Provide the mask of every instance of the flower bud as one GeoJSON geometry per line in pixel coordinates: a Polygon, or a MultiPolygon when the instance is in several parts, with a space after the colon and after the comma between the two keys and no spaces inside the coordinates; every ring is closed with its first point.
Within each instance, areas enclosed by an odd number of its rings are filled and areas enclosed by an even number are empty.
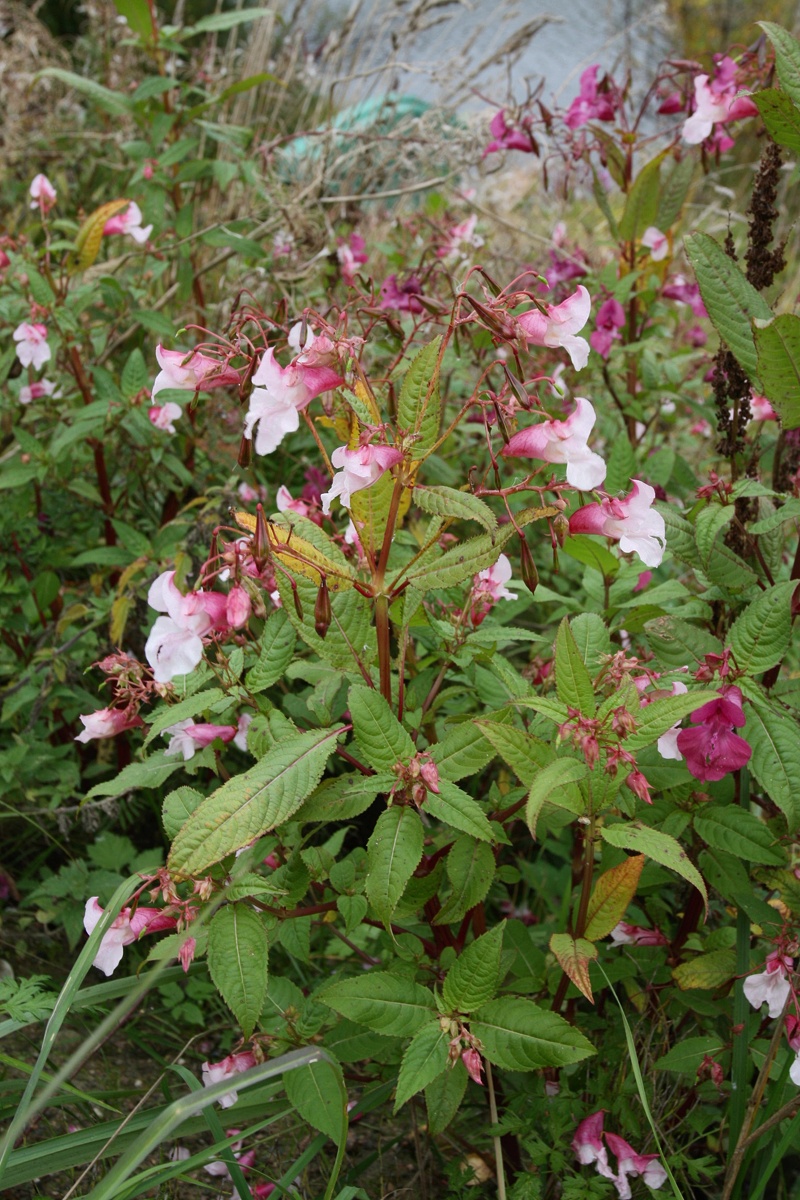
{"type": "Polygon", "coordinates": [[[332,619],[330,598],[326,580],[323,575],[319,588],[314,609],[315,630],[320,637],[324,639],[328,631],[332,619]]]}
{"type": "Polygon", "coordinates": [[[534,594],[539,582],[539,578],[537,569],[524,535],[520,535],[521,572],[522,580],[532,595],[534,594]]]}
{"type": "Polygon", "coordinates": [[[563,548],[564,542],[569,533],[569,520],[562,511],[553,518],[552,527],[559,546],[563,548]]]}

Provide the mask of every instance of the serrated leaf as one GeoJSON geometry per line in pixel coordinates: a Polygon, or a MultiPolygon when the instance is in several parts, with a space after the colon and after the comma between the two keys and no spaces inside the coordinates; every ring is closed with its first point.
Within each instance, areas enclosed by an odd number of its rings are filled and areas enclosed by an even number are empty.
{"type": "Polygon", "coordinates": [[[591,1043],[563,1018],[523,998],[507,996],[491,1002],[475,1014],[470,1022],[470,1030],[482,1043],[486,1058],[496,1066],[513,1071],[528,1071],[547,1066],[564,1066],[581,1060],[595,1053],[591,1043]]]}
{"type": "Polygon", "coordinates": [[[182,786],[168,794],[163,801],[162,810],[162,821],[166,836],[171,840],[175,838],[181,827],[203,801],[203,795],[192,788],[187,786],[182,786]]]}
{"type": "MultiPolygon", "coordinates": [[[[486,719],[479,719],[475,723],[500,756],[516,774],[524,786],[529,788],[533,783],[538,771],[554,761],[555,753],[552,747],[524,731],[513,726],[502,724],[486,719]]],[[[566,719],[566,712],[560,719],[566,719]]]]}
{"type": "Polygon", "coordinates": [[[447,1069],[450,1034],[448,1030],[443,1030],[439,1021],[433,1021],[418,1030],[403,1056],[399,1074],[394,1108],[395,1112],[414,1095],[423,1089],[447,1069]]]}
{"type": "Polygon", "coordinates": [[[559,627],[555,644],[555,665],[556,687],[559,700],[565,705],[578,710],[586,716],[593,717],[596,712],[596,703],[591,679],[582,658],[569,624],[568,618],[564,618],[559,627]]]}
{"type": "Polygon", "coordinates": [[[780,417],[784,429],[791,430],[800,426],[800,318],[793,314],[782,314],[763,327],[754,329],[755,342],[758,358],[758,369],[762,390],[780,417]]]}
{"type": "Polygon", "coordinates": [[[296,633],[283,609],[271,614],[265,625],[261,638],[261,647],[258,660],[248,672],[246,678],[246,684],[249,691],[256,693],[263,691],[281,679],[293,659],[296,641],[296,633]]]}
{"type": "Polygon", "coordinates": [[[123,396],[127,399],[131,399],[150,385],[150,374],[141,351],[136,347],[131,353],[126,362],[121,375],[120,385],[123,396]]]}
{"type": "Polygon", "coordinates": [[[570,628],[581,658],[590,672],[599,668],[601,656],[610,653],[611,649],[610,634],[600,615],[593,613],[581,613],[570,620],[570,628]]]}
{"type": "Polygon", "coordinates": [[[55,78],[66,86],[82,93],[95,102],[99,107],[115,116],[123,116],[132,111],[131,99],[121,94],[113,91],[90,79],[57,67],[47,67],[38,72],[35,78],[55,78]]]}
{"type": "Polygon", "coordinates": [[[459,831],[488,842],[493,841],[495,836],[492,827],[479,804],[454,783],[445,779],[439,779],[439,794],[428,791],[424,804],[425,811],[459,831]]]}
{"type": "Polygon", "coordinates": [[[800,46],[795,38],[787,31],[777,24],[767,21],[759,21],[758,23],[772,43],[775,50],[777,71],[782,87],[794,103],[800,105],[800,46]]]}
{"type": "Polygon", "coordinates": [[[755,780],[785,815],[790,833],[796,830],[800,821],[800,745],[798,738],[796,720],[763,704],[751,703],[747,707],[746,738],[753,751],[748,767],[755,780]]]}
{"type": "MultiPolygon", "coordinates": [[[[374,484],[353,493],[350,505],[351,516],[358,530],[361,544],[374,555],[380,552],[383,541],[390,511],[396,481],[390,471],[386,471],[374,484]]],[[[407,488],[403,495],[408,497],[409,493],[407,488]]]]}
{"type": "Polygon", "coordinates": [[[798,585],[796,581],[792,580],[771,587],[746,608],[737,618],[729,631],[728,644],[733,653],[738,669],[756,675],[779,663],[790,646],[792,630],[792,597],[798,585]]]}
{"type": "Polygon", "coordinates": [[[646,623],[644,628],[651,648],[660,666],[668,668],[699,665],[708,653],[721,654],[723,648],[721,641],[703,629],[677,617],[669,616],[662,616],[646,623]]]}
{"type": "Polygon", "coordinates": [[[673,969],[672,975],[680,990],[696,989],[713,990],[733,979],[736,974],[736,955],[733,949],[721,949],[702,954],[683,963],[673,969]]]}
{"type": "Polygon", "coordinates": [[[787,856],[776,844],[776,839],[767,827],[752,813],[736,805],[708,805],[699,810],[692,821],[697,834],[711,847],[723,850],[746,861],[771,865],[784,865],[787,856]]]}
{"type": "Polygon", "coordinates": [[[446,870],[452,891],[432,921],[437,925],[449,924],[461,920],[466,913],[485,898],[491,886],[496,869],[494,854],[490,846],[485,843],[463,835],[452,844],[446,860],[446,870]]]}
{"type": "Polygon", "coordinates": [[[385,699],[376,690],[360,685],[353,685],[350,690],[348,700],[355,738],[361,752],[369,765],[377,771],[390,771],[399,763],[408,763],[415,753],[415,747],[410,735],[398,721],[385,699]]]}
{"type": "Polygon", "coordinates": [[[261,1014],[266,996],[268,980],[268,943],[266,931],[258,915],[249,905],[234,903],[220,909],[211,920],[208,932],[208,966],[212,981],[239,1023],[246,1038],[250,1037],[261,1014]]]}
{"type": "Polygon", "coordinates": [[[751,98],[757,107],[768,132],[773,141],[787,148],[795,155],[800,155],[800,113],[787,92],[771,88],[753,94],[751,98]]]}
{"type": "Polygon", "coordinates": [[[478,521],[489,533],[497,527],[497,520],[492,510],[484,501],[468,492],[445,486],[416,486],[413,492],[413,499],[426,513],[457,519],[478,521]]]}
{"type": "Polygon", "coordinates": [[[207,798],[186,822],[175,839],[170,853],[169,864],[173,876],[180,878],[202,873],[219,861],[289,818],[318,783],[339,732],[327,730],[300,734],[275,747],[249,770],[229,780],[207,798]]]}
{"type": "Polygon", "coordinates": [[[619,560],[603,545],[590,539],[590,535],[577,535],[565,539],[562,549],[567,556],[595,570],[605,578],[613,577],[619,570],[619,560]]]}
{"type": "Polygon", "coordinates": [[[448,730],[444,737],[430,748],[431,757],[436,764],[441,778],[455,782],[467,775],[473,775],[487,765],[495,756],[494,748],[473,721],[464,721],[448,730]]]}
{"type": "Polygon", "coordinates": [[[463,1063],[459,1060],[425,1087],[425,1096],[429,1131],[432,1136],[437,1136],[448,1127],[458,1110],[467,1087],[468,1075],[463,1063]]]}
{"type": "Polygon", "coordinates": [[[100,796],[117,796],[126,792],[146,788],[158,788],[177,770],[183,766],[183,761],[178,759],[165,759],[163,752],[159,752],[140,762],[129,763],[115,778],[95,784],[86,795],[87,800],[100,796]]]}
{"type": "Polygon", "coordinates": [[[422,458],[431,448],[435,442],[439,432],[441,402],[439,393],[438,370],[438,359],[442,336],[437,336],[414,357],[404,378],[398,402],[398,424],[401,430],[419,435],[411,448],[411,456],[415,459],[422,458]]]}
{"type": "Polygon", "coordinates": [[[628,822],[603,827],[600,834],[610,845],[640,853],[680,875],[700,892],[707,912],[708,900],[705,884],[699,872],[677,840],[669,835],[643,825],[639,822],[628,822]]]}
{"type": "Polygon", "coordinates": [[[166,729],[181,721],[195,717],[219,702],[227,699],[224,692],[219,688],[211,688],[204,691],[200,691],[173,705],[161,708],[152,715],[152,721],[143,745],[149,745],[153,739],[166,729]]]}
{"type": "Polygon", "coordinates": [[[713,1033],[700,1036],[685,1038],[664,1055],[657,1059],[653,1065],[655,1070],[668,1070],[688,1075],[694,1079],[705,1056],[716,1057],[722,1049],[722,1039],[713,1033]]]}
{"type": "Polygon", "coordinates": [[[623,862],[601,874],[596,883],[588,905],[584,935],[589,941],[597,941],[609,935],[623,917],[628,906],[635,895],[645,859],[644,855],[627,856],[623,862]]]}
{"type": "Polygon", "coordinates": [[[526,806],[526,821],[533,837],[535,837],[538,818],[546,802],[574,813],[581,813],[584,807],[579,794],[573,785],[586,777],[590,773],[586,763],[574,759],[558,758],[536,773],[528,795],[526,806]]]}
{"type": "Polygon", "coordinates": [[[690,188],[697,162],[692,155],[686,155],[674,165],[661,186],[655,223],[658,230],[667,231],[679,217],[690,188]]]}
{"type": "Polygon", "coordinates": [[[54,304],[56,299],[55,294],[48,281],[44,276],[33,270],[31,270],[28,275],[27,285],[32,297],[36,304],[44,308],[49,308],[54,304]]]}
{"type": "Polygon", "coordinates": [[[704,689],[651,702],[636,713],[636,728],[625,740],[625,749],[634,752],[654,743],[665,733],[691,712],[709,702],[719,698],[718,693],[709,689],[704,689]]]}
{"type": "Polygon", "coordinates": [[[386,927],[390,924],[392,915],[409,881],[422,857],[424,838],[423,828],[418,813],[410,807],[395,805],[381,814],[368,843],[368,871],[366,883],[366,893],[373,910],[386,927]]]}
{"type": "Polygon", "coordinates": [[[287,1098],[292,1106],[307,1123],[330,1138],[339,1146],[345,1141],[348,1126],[347,1105],[348,1099],[341,1068],[338,1063],[322,1060],[286,1073],[283,1078],[287,1098]]]}
{"type": "Polygon", "coordinates": [[[449,970],[442,986],[442,999],[447,1011],[467,1014],[484,1005],[495,996],[500,980],[500,968],[505,922],[501,923],[468,945],[461,953],[449,970]]]}
{"type": "Polygon", "coordinates": [[[686,238],[685,243],[687,254],[694,270],[703,300],[713,325],[752,382],[760,389],[757,356],[752,327],[753,318],[770,321],[773,315],[766,301],[747,280],[739,267],[710,235],[697,232],[686,238]]]}
{"type": "Polygon", "coordinates": [[[597,948],[585,938],[574,939],[569,933],[554,933],[550,939],[549,945],[563,970],[568,977],[589,1001],[593,1004],[593,998],[589,970],[589,962],[597,958],[597,948]]]}
{"type": "Polygon", "coordinates": [[[432,563],[423,565],[409,573],[408,577],[416,587],[423,591],[453,587],[470,579],[477,573],[494,565],[506,544],[515,533],[514,527],[510,525],[501,528],[495,535],[485,534],[464,541],[447,551],[432,563]]]}
{"type": "MultiPolygon", "coordinates": [[[[323,551],[309,539],[310,529],[298,522],[284,525],[273,521],[267,521],[266,526],[270,552],[278,557],[281,564],[293,574],[306,578],[318,588],[324,576],[331,594],[352,588],[353,576],[349,564],[339,555],[334,555],[335,547],[330,543],[330,552],[326,552],[330,540],[323,531],[312,535],[327,548],[323,551]],[[304,537],[295,531],[295,524],[302,528],[304,537]]],[[[233,514],[237,524],[251,535],[255,533],[257,519],[246,512],[237,510],[233,514]]]]}
{"type": "Polygon", "coordinates": [[[380,773],[372,776],[348,775],[325,781],[304,803],[296,815],[297,821],[322,822],[351,819],[366,811],[380,793],[388,793],[398,780],[394,774],[380,773]]]}
{"type": "Polygon", "coordinates": [[[407,978],[387,972],[373,972],[331,983],[315,994],[315,998],[345,1017],[378,1033],[401,1038],[411,1036],[437,1013],[433,995],[429,990],[407,978]]]}
{"type": "Polygon", "coordinates": [[[633,241],[641,237],[646,228],[655,224],[660,192],[660,167],[668,151],[663,151],[639,170],[627,196],[623,213],[619,223],[619,233],[621,238],[627,241],[633,241]]]}
{"type": "Polygon", "coordinates": [[[348,935],[360,925],[368,910],[368,904],[366,898],[361,895],[339,895],[336,900],[337,908],[345,923],[345,933],[348,935]]]}

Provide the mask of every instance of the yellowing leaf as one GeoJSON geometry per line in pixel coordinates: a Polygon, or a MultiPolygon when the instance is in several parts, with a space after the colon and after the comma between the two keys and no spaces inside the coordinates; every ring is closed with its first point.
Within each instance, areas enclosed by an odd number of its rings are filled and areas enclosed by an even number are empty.
{"type": "Polygon", "coordinates": [[[635,895],[639,879],[646,857],[640,854],[627,857],[622,863],[602,874],[596,884],[588,905],[585,937],[592,942],[607,936],[623,917],[628,905],[635,895]]]}
{"type": "Polygon", "coordinates": [[[673,969],[673,978],[681,990],[694,989],[712,990],[724,984],[733,978],[736,973],[736,955],[732,949],[722,949],[703,954],[673,969]]]}
{"type": "MultiPolygon", "coordinates": [[[[267,533],[271,552],[279,557],[280,562],[293,573],[301,575],[318,586],[324,576],[330,592],[345,591],[353,585],[353,581],[343,568],[303,538],[297,536],[292,529],[266,521],[267,533]]],[[[256,532],[256,517],[242,511],[235,511],[234,516],[237,524],[252,535],[256,532]]]]}
{"type": "Polygon", "coordinates": [[[98,255],[106,222],[112,217],[129,206],[129,199],[118,199],[102,205],[88,216],[81,226],[75,240],[75,250],[77,265],[79,269],[85,270],[93,264],[98,255]]]}
{"type": "Polygon", "coordinates": [[[570,934],[552,934],[549,944],[563,970],[589,1001],[593,1003],[593,998],[589,973],[589,962],[597,957],[597,948],[584,938],[574,939],[570,934]]]}

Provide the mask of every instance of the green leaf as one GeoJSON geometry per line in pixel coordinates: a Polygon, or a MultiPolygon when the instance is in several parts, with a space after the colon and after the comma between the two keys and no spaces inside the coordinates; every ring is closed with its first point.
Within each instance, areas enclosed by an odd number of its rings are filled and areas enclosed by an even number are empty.
{"type": "Polygon", "coordinates": [[[461,920],[466,913],[486,897],[493,881],[496,867],[494,853],[488,844],[463,835],[453,843],[447,856],[446,863],[447,874],[452,890],[434,919],[436,925],[450,924],[461,920]]]}
{"type": "Polygon", "coordinates": [[[415,1035],[403,1056],[399,1074],[394,1108],[395,1112],[414,1095],[423,1089],[446,1070],[449,1062],[448,1053],[449,1049],[450,1031],[442,1029],[441,1023],[437,1020],[423,1026],[415,1035]]]}
{"type": "Polygon", "coordinates": [[[680,964],[672,972],[674,980],[682,990],[696,989],[713,990],[733,979],[736,974],[736,952],[732,949],[718,949],[698,956],[680,964]]]}
{"type": "Polygon", "coordinates": [[[408,763],[415,754],[415,746],[409,734],[396,718],[387,702],[376,690],[360,685],[353,685],[350,690],[348,700],[355,738],[361,752],[369,765],[377,771],[390,772],[399,763],[408,763]]]}
{"type": "Polygon", "coordinates": [[[467,1086],[468,1075],[463,1063],[459,1060],[425,1087],[425,1094],[429,1133],[435,1137],[449,1126],[459,1108],[467,1086]]]}
{"type": "Polygon", "coordinates": [[[266,8],[254,8],[235,11],[228,11],[212,14],[199,20],[192,26],[183,28],[176,36],[183,40],[205,33],[225,32],[243,23],[248,23],[261,18],[273,15],[273,10],[266,8]]]}
{"type": "Polygon", "coordinates": [[[657,1070],[666,1070],[688,1075],[694,1080],[705,1055],[716,1057],[722,1049],[723,1041],[717,1034],[707,1034],[701,1036],[685,1038],[666,1053],[656,1060],[652,1067],[657,1070]]]}
{"type": "Polygon", "coordinates": [[[114,116],[124,116],[132,111],[132,101],[127,97],[111,90],[93,80],[63,69],[55,67],[47,67],[38,72],[34,79],[47,78],[55,78],[66,86],[82,93],[92,100],[100,108],[114,116]]]}
{"type": "Polygon", "coordinates": [[[407,806],[394,805],[381,814],[368,843],[368,871],[366,883],[366,894],[375,913],[386,926],[390,924],[392,915],[409,881],[422,857],[424,838],[422,823],[417,812],[407,806]]]}
{"type": "Polygon", "coordinates": [[[800,318],[793,314],[784,314],[770,321],[768,325],[755,329],[755,344],[758,355],[758,370],[761,381],[761,388],[779,415],[784,429],[791,430],[800,426],[800,318]]]}
{"type": "Polygon", "coordinates": [[[120,16],[124,17],[131,31],[136,34],[145,42],[153,40],[153,25],[148,0],[114,0],[115,7],[120,16]]]}
{"type": "Polygon", "coordinates": [[[177,770],[184,765],[182,759],[165,759],[163,752],[159,752],[140,762],[129,763],[115,778],[94,785],[86,795],[86,800],[101,796],[117,796],[126,792],[147,788],[158,788],[177,770]]]}
{"type": "Polygon", "coordinates": [[[695,273],[702,297],[713,325],[752,382],[759,387],[759,371],[752,327],[752,319],[771,320],[773,314],[766,301],[747,280],[739,267],[716,241],[705,233],[695,233],[686,238],[685,244],[687,253],[695,273]]]}
{"type": "Polygon", "coordinates": [[[430,748],[431,757],[437,766],[440,776],[454,782],[468,775],[474,775],[489,763],[495,756],[494,748],[473,721],[469,720],[453,726],[442,739],[430,748]]]}
{"type": "Polygon", "coordinates": [[[581,1060],[595,1053],[594,1049],[586,1038],[563,1018],[523,998],[506,996],[491,1002],[477,1012],[470,1022],[470,1030],[482,1043],[486,1058],[496,1066],[513,1071],[528,1071],[547,1066],[564,1066],[581,1060]]]}
{"type": "Polygon", "coordinates": [[[437,1015],[433,995],[429,990],[407,978],[385,972],[372,971],[366,974],[332,983],[315,994],[315,998],[350,1020],[380,1034],[403,1038],[413,1035],[422,1025],[437,1015]]]}
{"type": "Polygon", "coordinates": [[[426,513],[458,519],[479,521],[489,533],[497,527],[497,521],[494,513],[485,502],[468,492],[445,486],[416,486],[413,492],[413,499],[426,513]]]}
{"type": "Polygon", "coordinates": [[[569,557],[592,568],[605,578],[609,578],[618,572],[620,564],[618,559],[601,543],[592,541],[588,534],[565,538],[563,546],[564,553],[569,557]]]}
{"type": "Polygon", "coordinates": [[[202,802],[204,798],[202,794],[187,786],[182,786],[168,794],[163,801],[162,810],[162,820],[165,834],[170,840],[174,839],[182,826],[202,802]]]}
{"type": "Polygon", "coordinates": [[[697,834],[711,847],[726,851],[746,861],[770,865],[783,865],[787,859],[785,853],[776,843],[776,839],[768,828],[752,813],[736,805],[708,805],[699,810],[692,821],[697,834]]]}
{"type": "Polygon", "coordinates": [[[419,435],[411,450],[412,458],[421,459],[431,448],[438,437],[441,407],[438,376],[438,357],[442,338],[438,336],[420,350],[413,359],[404,378],[398,402],[398,424],[401,430],[419,435]]]}
{"type": "Polygon", "coordinates": [[[35,302],[42,307],[49,308],[55,303],[55,295],[50,285],[44,276],[33,270],[28,273],[28,287],[35,302]]]}
{"type": "Polygon", "coordinates": [[[653,743],[691,712],[714,699],[719,699],[718,693],[709,689],[705,689],[654,701],[636,713],[636,728],[625,740],[625,748],[633,753],[653,743]]]}
{"type": "Polygon", "coordinates": [[[640,853],[680,875],[701,892],[707,912],[708,900],[705,884],[699,872],[675,838],[658,830],[652,829],[639,822],[629,822],[602,827],[601,835],[610,845],[640,853]]]}
{"type": "Polygon", "coordinates": [[[442,998],[446,1010],[466,1014],[486,1004],[496,994],[500,981],[500,967],[505,921],[471,943],[464,949],[448,972],[442,987],[442,998]]]}
{"type": "Polygon", "coordinates": [[[792,597],[798,583],[793,580],[772,586],[761,595],[739,615],[729,631],[728,644],[733,653],[738,668],[743,672],[757,674],[779,663],[790,646],[792,630],[792,597]]]}
{"type": "Polygon", "coordinates": [[[263,691],[281,679],[293,659],[296,641],[296,633],[283,609],[271,614],[265,625],[261,638],[261,647],[258,660],[248,672],[246,678],[246,685],[249,691],[255,693],[263,691]]]}
{"type": "Polygon", "coordinates": [[[208,932],[208,967],[213,982],[240,1025],[246,1038],[250,1037],[262,1012],[267,991],[268,977],[268,942],[265,928],[256,912],[247,904],[234,903],[221,908],[211,920],[208,932]]]}
{"type": "Polygon", "coordinates": [[[295,818],[302,822],[326,822],[340,820],[349,820],[367,810],[379,793],[388,793],[397,782],[397,777],[389,772],[368,776],[351,774],[324,781],[304,803],[295,818]]]}
{"type": "Polygon", "coordinates": [[[677,617],[669,616],[662,616],[646,623],[644,628],[651,648],[660,666],[667,668],[679,668],[685,666],[699,665],[708,653],[722,654],[722,642],[703,629],[677,617]]]}
{"type": "Polygon", "coordinates": [[[498,559],[506,544],[515,533],[513,526],[509,525],[499,530],[495,535],[485,534],[466,540],[453,547],[431,563],[425,564],[410,573],[408,577],[419,590],[450,588],[467,580],[480,571],[492,566],[498,559]]]}
{"type": "Polygon", "coordinates": [[[746,739],[754,751],[747,767],[759,785],[781,810],[786,818],[790,833],[796,830],[800,821],[800,746],[797,733],[797,722],[790,717],[764,704],[752,703],[747,706],[746,739]]]}
{"type": "Polygon", "coordinates": [[[596,703],[591,679],[582,658],[569,624],[568,618],[564,618],[559,627],[555,644],[555,665],[556,687],[559,700],[565,705],[578,710],[586,716],[593,717],[596,712],[596,703]]]}
{"type": "Polygon", "coordinates": [[[338,1145],[342,1145],[346,1137],[348,1124],[347,1109],[347,1094],[341,1068],[338,1063],[322,1060],[284,1074],[284,1086],[288,1100],[304,1121],[330,1138],[338,1145]]]}
{"type": "Polygon", "coordinates": [[[786,147],[795,155],[800,155],[800,113],[787,92],[774,89],[767,89],[750,96],[758,109],[770,136],[777,144],[786,147]]]}
{"type": "Polygon", "coordinates": [[[632,241],[641,237],[647,227],[655,225],[660,193],[660,167],[668,151],[663,151],[639,170],[627,197],[624,210],[619,223],[619,233],[621,238],[627,241],[632,241]]]}
{"type": "Polygon", "coordinates": [[[424,802],[424,810],[455,829],[479,839],[489,842],[494,840],[495,834],[490,823],[478,803],[454,783],[444,779],[439,780],[439,794],[429,791],[424,802]]]}
{"type": "Polygon", "coordinates": [[[777,24],[767,21],[758,22],[772,43],[775,50],[776,64],[779,79],[784,90],[795,104],[800,105],[800,46],[793,36],[777,24]]]}
{"type": "Polygon", "coordinates": [[[203,802],[181,829],[174,842],[169,857],[170,869],[174,876],[187,877],[202,873],[223,858],[289,818],[318,783],[340,730],[326,731],[304,733],[288,739],[274,748],[252,768],[226,782],[203,802]]]}
{"type": "Polygon", "coordinates": [[[148,745],[163,731],[181,721],[195,717],[222,701],[229,702],[224,692],[219,688],[212,688],[204,691],[200,691],[173,705],[160,707],[154,714],[148,714],[148,719],[151,723],[143,745],[148,745]]]}
{"type": "Polygon", "coordinates": [[[582,813],[585,808],[578,792],[572,785],[585,778],[589,773],[589,768],[585,762],[562,757],[555,760],[536,773],[529,792],[526,807],[526,821],[531,832],[535,838],[538,819],[545,802],[573,813],[582,813]]]}
{"type": "MultiPolygon", "coordinates": [[[[499,755],[515,773],[527,789],[532,785],[539,770],[555,760],[555,753],[552,747],[524,731],[513,726],[502,724],[486,719],[482,719],[475,722],[488,741],[493,745],[499,755]]],[[[566,711],[559,719],[559,722],[566,719],[566,711]]]]}
{"type": "Polygon", "coordinates": [[[570,628],[582,660],[590,672],[598,670],[601,664],[601,656],[611,652],[610,634],[603,620],[597,613],[581,613],[571,619],[570,628]]]}
{"type": "Polygon", "coordinates": [[[682,159],[675,163],[661,187],[655,224],[658,229],[665,232],[672,226],[679,217],[693,179],[696,161],[692,155],[686,155],[682,159]]]}

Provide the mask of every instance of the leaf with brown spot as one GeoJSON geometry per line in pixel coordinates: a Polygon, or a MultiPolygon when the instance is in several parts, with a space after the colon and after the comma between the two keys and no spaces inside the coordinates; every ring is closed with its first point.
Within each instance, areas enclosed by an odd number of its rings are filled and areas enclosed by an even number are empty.
{"type": "Polygon", "coordinates": [[[603,873],[598,879],[588,905],[586,927],[583,935],[592,942],[606,937],[623,917],[628,905],[634,897],[645,858],[642,853],[627,858],[617,866],[603,873]]]}

